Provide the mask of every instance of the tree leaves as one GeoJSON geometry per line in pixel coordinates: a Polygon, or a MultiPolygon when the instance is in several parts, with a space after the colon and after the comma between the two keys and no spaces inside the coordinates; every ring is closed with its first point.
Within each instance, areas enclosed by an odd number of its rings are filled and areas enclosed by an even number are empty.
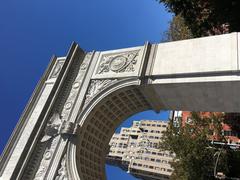
{"type": "MultiPolygon", "coordinates": [[[[191,123],[182,124],[178,127],[174,126],[173,121],[170,121],[169,125],[166,131],[163,135],[160,145],[160,150],[168,150],[176,154],[176,158],[172,164],[173,168],[175,169],[171,177],[173,179],[188,179],[192,180],[205,179],[210,178],[210,176],[213,176],[213,172],[215,163],[214,154],[219,150],[211,146],[210,139],[213,130],[216,138],[222,139],[223,137],[221,129],[221,124],[223,120],[222,116],[219,114],[211,113],[210,116],[204,116],[196,112],[191,112],[191,123]]],[[[224,153],[221,154],[221,159],[227,159],[224,153]]],[[[226,167],[222,167],[222,169],[227,170],[226,167]]]]}
{"type": "Polygon", "coordinates": [[[198,37],[210,35],[222,34],[230,32],[240,31],[240,13],[238,13],[240,6],[240,1],[234,0],[223,0],[219,1],[215,0],[158,0],[159,2],[164,3],[165,7],[171,12],[175,13],[176,16],[182,16],[186,24],[191,31],[194,37],[198,37]]]}
{"type": "Polygon", "coordinates": [[[165,39],[162,40],[164,41],[175,41],[180,40],[193,38],[193,36],[190,30],[186,25],[183,18],[179,15],[176,16],[175,15],[170,23],[170,25],[168,31],[165,32],[165,39]]]}

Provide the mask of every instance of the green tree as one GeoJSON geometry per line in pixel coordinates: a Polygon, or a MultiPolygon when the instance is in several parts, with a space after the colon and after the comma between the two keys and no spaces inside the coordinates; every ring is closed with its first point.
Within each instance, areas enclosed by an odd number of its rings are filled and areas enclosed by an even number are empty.
{"type": "MultiPolygon", "coordinates": [[[[213,176],[216,158],[215,153],[220,151],[219,149],[212,146],[209,139],[213,133],[219,140],[223,140],[224,138],[222,135],[222,123],[223,119],[221,115],[217,115],[212,113],[210,117],[205,117],[196,112],[192,112],[191,116],[192,122],[176,127],[171,120],[165,133],[163,134],[162,141],[160,144],[160,149],[169,151],[175,153],[176,157],[172,163],[174,171],[170,179],[181,180],[191,180],[210,179],[210,176],[213,176]]],[[[217,170],[220,171],[228,172],[226,150],[221,148],[221,153],[219,158],[217,170]]]]}
{"type": "Polygon", "coordinates": [[[171,41],[175,41],[180,40],[193,38],[193,36],[190,30],[186,25],[184,19],[179,15],[175,16],[174,16],[172,20],[171,20],[169,24],[169,28],[165,33],[165,37],[164,35],[163,41],[167,41],[167,42],[171,41]]]}
{"type": "Polygon", "coordinates": [[[174,13],[176,16],[179,15],[184,19],[186,24],[191,31],[194,37],[198,37],[210,35],[221,34],[229,32],[240,31],[240,12],[239,14],[240,6],[240,1],[236,0],[190,0],[157,0],[163,3],[169,11],[174,13]]]}
{"type": "MultiPolygon", "coordinates": [[[[223,117],[218,117],[214,115],[210,118],[204,118],[198,117],[197,113],[193,113],[193,124],[184,126],[174,127],[171,121],[171,123],[163,138],[162,149],[169,150],[175,153],[177,158],[172,164],[175,169],[171,177],[173,179],[207,179],[206,176],[213,173],[216,162],[216,158],[219,153],[220,157],[216,170],[225,172],[227,176],[234,177],[239,177],[239,171],[240,153],[226,148],[213,147],[209,146],[209,133],[211,133],[211,129],[209,129],[209,125],[211,125],[218,137],[224,142],[224,138],[221,134],[223,117]],[[201,120],[203,120],[207,124],[202,124],[201,120]],[[196,126],[201,128],[192,128],[196,126]]],[[[187,39],[195,37],[207,36],[212,35],[228,33],[229,32],[240,31],[240,13],[237,12],[240,10],[240,1],[234,0],[224,0],[220,1],[214,0],[159,0],[157,1],[164,3],[167,9],[175,15],[170,23],[170,27],[166,33],[164,41],[173,41],[187,39]]],[[[232,129],[238,132],[240,128],[239,123],[240,116],[239,114],[225,113],[226,116],[224,122],[231,126],[232,129]]]]}

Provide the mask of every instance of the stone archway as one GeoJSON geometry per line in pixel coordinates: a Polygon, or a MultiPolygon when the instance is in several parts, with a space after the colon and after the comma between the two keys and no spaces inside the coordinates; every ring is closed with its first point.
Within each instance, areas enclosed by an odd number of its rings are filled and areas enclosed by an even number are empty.
{"type": "Polygon", "coordinates": [[[69,161],[72,162],[76,160],[76,164],[71,164],[69,171],[73,177],[73,179],[105,179],[105,158],[108,151],[108,144],[115,130],[119,125],[123,121],[128,117],[136,113],[152,108],[144,96],[139,87],[139,80],[134,80],[129,79],[118,82],[113,81],[111,85],[98,94],[85,108],[78,118],[80,127],[77,135],[76,144],[69,144],[69,151],[68,158],[72,160],[69,161]],[[75,176],[79,174],[80,178],[75,176]]]}
{"type": "Polygon", "coordinates": [[[74,42],[67,56],[59,58],[54,57],[37,87],[24,112],[1,158],[0,165],[0,180],[13,179],[38,179],[87,179],[105,179],[104,168],[104,160],[107,150],[107,146],[112,134],[119,123],[132,114],[148,109],[158,110],[162,109],[208,111],[240,112],[240,99],[235,97],[240,97],[240,75],[238,33],[234,33],[225,35],[152,45],[147,42],[144,46],[100,52],[84,52],[74,42]]]}

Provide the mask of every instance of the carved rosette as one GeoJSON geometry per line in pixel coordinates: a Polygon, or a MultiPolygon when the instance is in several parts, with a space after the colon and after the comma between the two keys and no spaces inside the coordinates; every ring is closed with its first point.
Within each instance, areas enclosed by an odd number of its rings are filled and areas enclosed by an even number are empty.
{"type": "Polygon", "coordinates": [[[117,79],[106,79],[102,80],[92,80],[90,84],[89,88],[87,92],[85,100],[85,104],[89,103],[92,99],[94,97],[101,91],[110,85],[117,81],[117,79]]]}
{"type": "Polygon", "coordinates": [[[122,72],[134,72],[137,61],[137,57],[139,54],[139,50],[134,50],[136,51],[131,51],[122,53],[114,54],[103,55],[100,61],[100,63],[96,74],[103,74],[109,72],[119,73],[122,72]]]}

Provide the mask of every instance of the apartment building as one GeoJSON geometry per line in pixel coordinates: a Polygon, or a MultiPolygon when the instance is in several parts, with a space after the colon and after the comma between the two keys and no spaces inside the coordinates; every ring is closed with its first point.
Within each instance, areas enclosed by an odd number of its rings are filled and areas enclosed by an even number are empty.
{"type": "Polygon", "coordinates": [[[109,145],[110,145],[109,153],[106,159],[108,164],[115,165],[120,167],[124,170],[130,173],[136,177],[147,180],[154,180],[169,179],[169,176],[172,174],[173,170],[170,164],[175,155],[167,151],[160,151],[158,147],[161,140],[162,132],[165,131],[168,124],[169,123],[165,121],[153,120],[142,120],[140,121],[134,121],[131,127],[122,127],[120,133],[115,133],[110,141],[109,145]]]}

